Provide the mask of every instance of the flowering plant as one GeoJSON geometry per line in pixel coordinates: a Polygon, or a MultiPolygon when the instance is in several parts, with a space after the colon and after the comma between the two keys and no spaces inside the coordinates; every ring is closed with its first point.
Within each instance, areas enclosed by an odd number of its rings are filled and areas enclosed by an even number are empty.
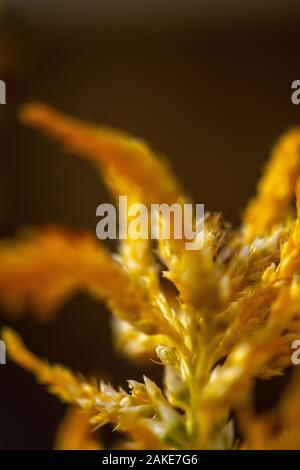
{"type": "MultiPolygon", "coordinates": [[[[37,230],[16,241],[2,241],[0,248],[0,300],[10,311],[29,308],[39,316],[50,317],[54,309],[78,289],[85,289],[90,295],[105,302],[114,316],[114,331],[116,342],[127,355],[146,359],[155,358],[164,366],[164,378],[162,389],[146,376],[143,383],[128,381],[128,391],[94,380],[89,381],[60,365],[51,365],[28,351],[17,334],[6,327],[2,333],[10,358],[32,373],[64,402],[74,406],[58,431],[57,448],[97,449],[102,447],[90,429],[110,423],[126,437],[117,446],[123,449],[285,449],[300,447],[300,372],[296,367],[292,379],[274,409],[259,416],[255,414],[253,401],[255,380],[282,374],[291,363],[291,344],[300,334],[300,185],[297,181],[300,168],[300,129],[294,129],[282,137],[275,148],[258,187],[258,191],[245,210],[241,226],[234,229],[224,223],[220,214],[206,214],[202,250],[190,251],[184,249],[184,241],[173,238],[157,240],[155,246],[151,240],[128,238],[120,241],[118,253],[113,255],[91,234],[78,234],[62,229],[37,230]],[[161,273],[176,286],[176,294],[165,289],[161,281],[161,273]],[[296,192],[298,217],[291,205],[296,192]]],[[[64,116],[41,103],[24,107],[21,117],[25,123],[39,128],[91,162],[101,174],[114,196],[127,195],[131,202],[182,204],[187,200],[165,163],[142,142],[112,130],[85,124],[64,116]]]]}

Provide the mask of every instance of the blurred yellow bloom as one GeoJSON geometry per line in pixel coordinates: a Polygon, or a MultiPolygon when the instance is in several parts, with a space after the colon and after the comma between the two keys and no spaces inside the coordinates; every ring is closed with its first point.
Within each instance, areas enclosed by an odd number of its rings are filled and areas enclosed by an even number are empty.
{"type": "Polygon", "coordinates": [[[99,450],[103,448],[97,440],[95,435],[92,431],[92,427],[89,421],[89,415],[76,408],[69,408],[66,413],[63,420],[58,429],[55,445],[55,449],[60,450],[99,450]]]}
{"type": "MultiPolygon", "coordinates": [[[[280,374],[291,364],[291,344],[300,334],[300,185],[297,181],[300,170],[300,129],[295,129],[283,136],[275,150],[259,184],[257,194],[246,209],[241,227],[233,229],[226,225],[219,214],[206,214],[204,245],[200,251],[186,251],[182,240],[158,240],[155,247],[151,240],[121,240],[118,252],[112,256],[92,235],[51,228],[32,232],[14,242],[2,241],[0,247],[0,300],[10,311],[19,312],[29,306],[39,318],[49,317],[58,305],[80,288],[108,304],[114,316],[113,327],[117,346],[129,356],[142,359],[154,358],[163,365],[165,374],[162,389],[145,376],[143,383],[129,381],[129,391],[114,388],[107,384],[89,381],[61,366],[51,366],[28,351],[18,336],[9,329],[2,330],[10,358],[32,373],[63,401],[84,412],[70,411],[60,428],[56,448],[100,448],[88,427],[100,427],[110,422],[127,437],[118,446],[129,449],[259,449],[300,448],[299,417],[299,372],[295,372],[288,389],[274,410],[259,417],[255,415],[253,402],[255,381],[257,377],[268,378],[280,374]],[[161,269],[155,253],[166,268],[163,275],[176,286],[174,293],[165,289],[160,279],[161,269]],[[242,436],[236,436],[231,416],[237,416],[242,436]],[[295,192],[298,216],[294,216],[292,205],[295,192]]],[[[146,144],[116,131],[82,123],[41,104],[25,106],[20,115],[25,123],[39,128],[91,162],[101,174],[113,195],[126,194],[132,202],[182,204],[186,199],[167,167],[146,144]]]]}

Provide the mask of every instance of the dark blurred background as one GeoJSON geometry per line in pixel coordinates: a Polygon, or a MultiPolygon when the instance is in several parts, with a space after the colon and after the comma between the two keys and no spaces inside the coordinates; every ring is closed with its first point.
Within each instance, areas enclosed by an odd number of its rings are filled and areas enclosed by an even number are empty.
{"type": "MultiPolygon", "coordinates": [[[[291,81],[300,78],[299,55],[300,4],[298,0],[283,1],[233,0],[224,1],[196,0],[8,0],[0,4],[0,78],[7,82],[7,105],[0,105],[1,158],[0,163],[0,229],[2,238],[15,235],[20,227],[57,223],[74,229],[87,228],[94,232],[96,225],[95,208],[108,197],[95,172],[83,161],[63,154],[62,149],[34,131],[21,127],[16,116],[20,104],[29,100],[42,100],[80,118],[117,127],[143,138],[167,155],[188,192],[208,210],[223,211],[226,218],[235,224],[248,198],[252,195],[263,164],[278,136],[289,127],[300,123],[300,108],[291,104],[291,81]]],[[[28,314],[14,323],[1,312],[0,324],[11,324],[19,331],[30,348],[40,355],[87,373],[97,371],[115,384],[124,384],[127,378],[141,378],[141,371],[159,379],[161,371],[159,366],[135,367],[112,350],[108,314],[104,308],[83,295],[79,295],[64,306],[50,324],[38,324],[28,314]]],[[[30,375],[10,363],[0,367],[0,449],[42,449],[51,448],[56,427],[65,407],[38,385],[30,375]]],[[[267,389],[261,395],[264,403],[272,401],[267,389]]],[[[272,393],[273,401],[280,386],[275,385],[272,393]]]]}

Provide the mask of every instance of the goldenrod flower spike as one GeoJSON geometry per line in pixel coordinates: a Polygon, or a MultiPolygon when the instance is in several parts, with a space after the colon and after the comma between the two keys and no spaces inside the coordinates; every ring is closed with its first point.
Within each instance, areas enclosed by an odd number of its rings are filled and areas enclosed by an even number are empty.
{"type": "MultiPolygon", "coordinates": [[[[255,286],[250,288],[242,299],[234,303],[237,315],[231,319],[231,324],[221,338],[221,353],[216,359],[227,356],[224,365],[215,369],[203,391],[203,400],[207,402],[208,408],[210,400],[215,408],[219,400],[223,405],[228,401],[233,405],[243,403],[248,395],[241,390],[251,389],[254,378],[259,376],[268,377],[278,374],[285,368],[289,366],[291,361],[291,353],[290,346],[297,332],[300,332],[300,323],[298,314],[300,306],[300,285],[299,281],[300,263],[300,224],[300,179],[296,186],[297,210],[298,216],[294,224],[281,247],[280,254],[277,261],[277,270],[273,262],[266,270],[255,286]],[[228,335],[231,340],[231,351],[225,347],[228,335]],[[233,340],[234,336],[242,338],[240,342],[233,340]]],[[[217,351],[220,346],[216,346],[217,351]]]]}
{"type": "Polygon", "coordinates": [[[23,122],[31,126],[41,129],[55,139],[61,142],[70,150],[92,162],[99,170],[108,172],[112,171],[128,184],[132,191],[134,187],[138,193],[142,193],[145,202],[163,202],[172,203],[178,199],[180,192],[178,185],[164,164],[155,157],[150,149],[144,142],[130,137],[123,133],[106,128],[86,124],[64,115],[44,104],[37,103],[25,106],[21,112],[21,118],[23,122]]]}
{"type": "MultiPolygon", "coordinates": [[[[85,381],[82,377],[76,376],[69,370],[59,365],[50,366],[48,362],[37,357],[27,349],[18,335],[8,328],[2,330],[2,336],[6,344],[8,353],[11,359],[18,364],[35,375],[39,382],[46,385],[52,393],[59,397],[63,402],[71,404],[75,404],[92,413],[96,413],[100,410],[97,407],[97,402],[102,396],[96,386],[85,381]]],[[[122,398],[126,395],[121,395],[122,398]]]]}
{"type": "Polygon", "coordinates": [[[245,235],[246,241],[251,241],[257,236],[265,236],[273,226],[282,222],[286,219],[288,209],[294,194],[297,178],[300,173],[300,128],[295,128],[282,137],[274,150],[260,182],[259,181],[257,196],[251,200],[244,214],[244,226],[243,231],[245,235]]]}
{"type": "MultiPolygon", "coordinates": [[[[171,203],[182,202],[179,186],[166,167],[145,144],[124,134],[108,129],[84,124],[74,119],[67,117],[62,114],[43,104],[32,104],[24,107],[21,113],[21,118],[26,124],[40,128],[48,134],[63,143],[69,148],[93,162],[95,166],[105,174],[105,179],[109,181],[109,187],[117,194],[124,192],[137,200],[148,203],[157,202],[171,203]]],[[[155,288],[158,296],[162,299],[158,284],[158,280],[155,270],[155,264],[149,254],[151,246],[148,241],[141,241],[133,242],[129,239],[121,243],[121,252],[122,260],[131,271],[133,266],[139,266],[139,271],[143,270],[143,276],[147,281],[149,289],[152,289],[153,297],[155,288]]],[[[182,251],[182,244],[176,243],[178,252],[182,251]]],[[[167,315],[168,310],[165,306],[164,310],[167,315]]]]}
{"type": "Polygon", "coordinates": [[[116,392],[104,386],[101,391],[93,384],[86,381],[80,376],[75,376],[70,370],[58,365],[49,366],[48,362],[40,359],[29,351],[27,349],[18,335],[8,328],[5,328],[2,333],[2,337],[6,343],[9,356],[15,362],[35,375],[39,382],[48,386],[50,391],[62,399],[66,403],[79,405],[83,409],[94,415],[101,414],[101,420],[107,414],[105,419],[115,421],[115,416],[121,406],[120,403],[127,395],[124,391],[116,392]]]}
{"type": "Polygon", "coordinates": [[[48,387],[50,392],[54,394],[66,403],[78,406],[91,416],[90,422],[92,426],[100,427],[108,423],[114,424],[119,431],[124,431],[138,443],[139,448],[152,448],[154,442],[161,448],[168,448],[171,443],[177,439],[181,440],[185,439],[185,429],[183,419],[168,403],[154,383],[144,376],[145,384],[129,381],[129,386],[131,390],[129,394],[120,388],[117,392],[111,385],[100,382],[100,388],[93,382],[88,382],[81,376],[77,376],[63,366],[57,365],[50,366],[47,361],[42,360],[27,350],[20,338],[10,328],[5,328],[2,332],[2,336],[7,346],[8,353],[11,359],[35,375],[38,381],[48,387]],[[172,425],[178,428],[174,436],[169,434],[172,425]],[[137,429],[141,430],[141,434],[137,436],[137,429]],[[136,426],[132,426],[135,419],[136,426]]]}
{"type": "Polygon", "coordinates": [[[16,313],[25,308],[30,308],[34,310],[39,318],[47,316],[73,293],[79,289],[89,290],[96,293],[103,286],[104,292],[106,283],[106,291],[113,289],[115,284],[116,289],[120,288],[120,282],[117,275],[120,270],[110,259],[107,253],[89,233],[73,233],[52,227],[41,230],[33,230],[25,232],[21,237],[14,241],[0,241],[0,286],[1,302],[16,313]],[[110,272],[110,286],[107,277],[110,272]]]}
{"type": "MultiPolygon", "coordinates": [[[[127,194],[136,202],[162,202],[173,203],[180,199],[180,189],[178,183],[167,168],[166,164],[157,158],[146,144],[122,133],[109,129],[85,124],[64,115],[44,104],[31,104],[24,107],[21,113],[21,118],[26,124],[40,128],[52,137],[60,141],[70,149],[92,162],[97,169],[101,171],[110,189],[116,195],[127,194]]],[[[139,266],[139,271],[144,270],[144,278],[148,274],[149,288],[153,288],[157,278],[155,264],[151,255],[151,245],[148,241],[142,240],[133,242],[129,239],[120,243],[122,261],[131,271],[135,266],[139,266]]]]}
{"type": "Polygon", "coordinates": [[[167,318],[168,312],[162,312],[156,302],[156,298],[149,298],[149,291],[142,281],[128,273],[121,264],[114,260],[107,250],[89,234],[75,234],[57,229],[52,228],[37,232],[32,232],[26,237],[15,242],[1,242],[0,247],[0,300],[5,306],[17,312],[27,307],[33,308],[37,313],[38,318],[47,318],[59,304],[80,288],[85,290],[97,299],[103,299],[117,317],[129,322],[140,330],[155,333],[164,331],[180,343],[180,339],[178,334],[167,318]]]}

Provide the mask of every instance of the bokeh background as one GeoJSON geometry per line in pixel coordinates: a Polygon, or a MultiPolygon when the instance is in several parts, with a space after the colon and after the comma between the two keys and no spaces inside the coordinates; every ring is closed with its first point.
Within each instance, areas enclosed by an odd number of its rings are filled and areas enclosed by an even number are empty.
{"type": "MultiPolygon", "coordinates": [[[[208,210],[224,212],[226,218],[234,224],[238,223],[240,213],[247,200],[254,192],[257,179],[272,146],[280,134],[291,126],[300,124],[300,108],[291,104],[291,81],[300,78],[299,58],[300,4],[298,0],[219,0],[2,0],[0,4],[0,78],[7,82],[7,105],[0,105],[0,237],[14,236],[21,227],[57,223],[74,229],[85,228],[96,231],[96,206],[109,199],[96,174],[85,162],[63,153],[62,149],[34,131],[22,127],[17,120],[18,106],[29,100],[42,100],[80,118],[120,128],[143,138],[167,155],[188,192],[208,210]]],[[[124,385],[127,378],[140,379],[143,371],[159,380],[161,372],[159,365],[140,367],[130,364],[112,349],[108,311],[81,293],[60,309],[51,324],[36,323],[29,313],[13,323],[2,311],[0,323],[13,325],[22,335],[26,343],[38,354],[86,373],[95,372],[117,384],[124,385]]],[[[51,449],[56,427],[63,414],[64,406],[35,383],[31,376],[10,363],[0,368],[0,449],[51,449]]],[[[257,410],[271,405],[280,392],[283,383],[278,378],[270,384],[257,384],[257,410]]]]}

